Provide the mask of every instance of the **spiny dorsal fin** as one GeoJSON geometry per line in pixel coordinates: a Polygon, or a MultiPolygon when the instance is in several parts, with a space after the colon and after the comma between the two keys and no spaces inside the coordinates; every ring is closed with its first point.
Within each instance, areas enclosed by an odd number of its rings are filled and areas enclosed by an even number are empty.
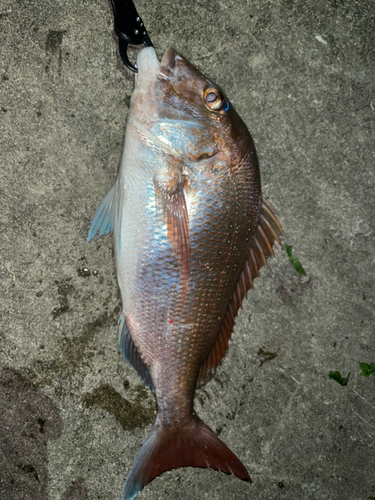
{"type": "Polygon", "coordinates": [[[249,251],[249,255],[239,279],[231,301],[214,344],[209,354],[206,358],[201,367],[198,380],[199,385],[205,384],[211,377],[225,354],[233,330],[235,319],[244,299],[247,295],[248,290],[252,288],[254,279],[259,276],[259,270],[262,266],[267,265],[267,258],[274,255],[272,246],[276,240],[281,245],[280,237],[283,232],[280,224],[277,219],[275,210],[267,200],[263,197],[258,225],[249,251]]]}

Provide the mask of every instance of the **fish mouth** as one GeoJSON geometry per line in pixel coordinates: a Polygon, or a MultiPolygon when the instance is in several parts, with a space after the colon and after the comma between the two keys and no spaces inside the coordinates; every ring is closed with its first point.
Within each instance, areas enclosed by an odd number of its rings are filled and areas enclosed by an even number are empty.
{"type": "Polygon", "coordinates": [[[142,86],[150,85],[154,80],[159,68],[159,63],[157,58],[156,53],[153,47],[146,47],[140,51],[137,57],[137,67],[138,71],[135,75],[135,79],[136,89],[142,86]]]}
{"type": "Polygon", "coordinates": [[[168,48],[164,54],[159,66],[159,75],[163,78],[168,79],[171,75],[174,69],[176,64],[176,60],[179,58],[178,54],[175,49],[171,48],[168,48]]]}
{"type": "Polygon", "coordinates": [[[172,48],[168,48],[164,54],[160,63],[159,62],[155,51],[153,47],[146,47],[138,54],[137,61],[138,73],[135,74],[135,84],[134,95],[138,94],[142,95],[143,105],[147,100],[149,104],[148,109],[163,110],[163,116],[168,115],[170,119],[187,121],[191,121],[192,117],[182,110],[175,107],[166,106],[162,101],[162,97],[168,90],[160,91],[157,96],[156,88],[164,80],[171,80],[178,69],[176,66],[177,61],[182,60],[181,56],[172,48]],[[165,113],[166,109],[169,112],[165,113]]]}
{"type": "Polygon", "coordinates": [[[168,48],[164,54],[160,63],[160,65],[154,48],[152,47],[146,47],[138,54],[137,61],[138,74],[136,72],[136,85],[140,82],[150,82],[157,76],[164,78],[169,78],[171,75],[176,64],[176,61],[179,57],[178,53],[172,47],[168,48]]]}
{"type": "MultiPolygon", "coordinates": [[[[180,57],[174,48],[168,48],[165,52],[160,63],[159,63],[154,47],[145,47],[138,53],[137,62],[138,73],[135,74],[135,88],[133,94],[132,100],[138,96],[141,97],[142,106],[148,110],[144,114],[151,117],[151,111],[153,120],[158,120],[157,115],[162,114],[165,120],[166,114],[171,119],[188,121],[192,118],[181,110],[167,106],[161,101],[162,91],[159,96],[156,95],[155,88],[160,80],[168,80],[172,78],[177,59],[180,57]]],[[[144,113],[134,113],[133,117],[138,123],[137,115],[140,116],[144,113]]],[[[159,116],[161,122],[164,119],[159,116]]]]}

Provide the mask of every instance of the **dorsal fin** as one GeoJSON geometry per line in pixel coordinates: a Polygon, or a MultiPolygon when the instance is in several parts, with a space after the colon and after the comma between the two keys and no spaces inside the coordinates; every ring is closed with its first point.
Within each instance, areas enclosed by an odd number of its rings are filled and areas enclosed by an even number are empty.
{"type": "Polygon", "coordinates": [[[281,245],[280,237],[283,233],[281,226],[276,217],[276,212],[270,203],[263,197],[258,225],[249,251],[249,255],[239,279],[231,301],[213,346],[210,352],[201,366],[198,381],[199,386],[205,384],[211,377],[225,354],[233,330],[235,319],[244,299],[247,295],[248,290],[252,288],[254,279],[259,276],[259,270],[263,265],[267,265],[267,258],[274,255],[272,246],[276,240],[281,245]]]}

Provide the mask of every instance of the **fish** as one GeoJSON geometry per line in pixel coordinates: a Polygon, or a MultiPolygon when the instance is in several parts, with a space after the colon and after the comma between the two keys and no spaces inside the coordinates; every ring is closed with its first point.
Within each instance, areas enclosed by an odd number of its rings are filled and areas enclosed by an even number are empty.
{"type": "Polygon", "coordinates": [[[272,254],[275,241],[281,244],[282,229],[272,206],[262,195],[258,162],[253,140],[246,126],[222,90],[171,47],[159,62],[153,47],[145,47],[138,55],[136,80],[128,114],[124,150],[116,182],[101,204],[91,223],[88,239],[113,231],[117,276],[122,298],[118,345],[125,360],[135,369],[143,383],[155,393],[157,408],[156,420],[136,457],[125,483],[122,500],[131,500],[150,482],[165,471],[188,466],[215,469],[251,483],[248,471],[240,460],[197,415],[194,409],[194,392],[212,377],[226,353],[237,314],[260,269],[272,254]]]}

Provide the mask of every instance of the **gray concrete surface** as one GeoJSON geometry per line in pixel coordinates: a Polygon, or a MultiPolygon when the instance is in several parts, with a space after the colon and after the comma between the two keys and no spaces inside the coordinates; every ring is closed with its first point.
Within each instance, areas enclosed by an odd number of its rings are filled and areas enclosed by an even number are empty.
{"type": "MultiPolygon", "coordinates": [[[[259,153],[264,191],[277,208],[288,242],[308,274],[304,278],[295,273],[282,249],[261,274],[238,319],[229,352],[215,379],[196,394],[196,410],[245,463],[255,483],[250,486],[235,478],[207,470],[182,469],[164,474],[139,494],[139,499],[365,500],[375,496],[375,378],[359,377],[359,362],[375,362],[374,319],[374,229],[375,5],[373,1],[317,0],[313,2],[242,0],[136,1],[159,55],[172,45],[224,89],[251,130],[259,153]],[[334,369],[352,376],[344,388],[327,376],[334,369]]],[[[155,415],[155,401],[117,351],[117,320],[121,306],[112,259],[112,238],[108,236],[86,243],[91,218],[114,181],[120,159],[133,76],[124,70],[118,56],[110,6],[105,0],[0,1],[0,245],[1,249],[0,386],[0,500],[119,500],[125,478],[155,415]]]]}

